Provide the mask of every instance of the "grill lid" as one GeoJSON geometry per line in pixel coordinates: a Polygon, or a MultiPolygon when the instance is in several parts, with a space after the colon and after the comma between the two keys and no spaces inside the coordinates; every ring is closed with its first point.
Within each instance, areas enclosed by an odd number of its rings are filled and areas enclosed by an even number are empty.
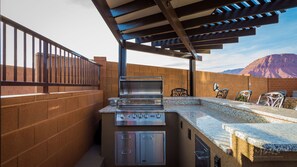
{"type": "Polygon", "coordinates": [[[143,76],[145,77],[136,76],[132,77],[122,76],[119,81],[119,96],[120,98],[117,105],[118,109],[123,110],[163,110],[163,82],[162,77],[150,76],[143,76]]]}

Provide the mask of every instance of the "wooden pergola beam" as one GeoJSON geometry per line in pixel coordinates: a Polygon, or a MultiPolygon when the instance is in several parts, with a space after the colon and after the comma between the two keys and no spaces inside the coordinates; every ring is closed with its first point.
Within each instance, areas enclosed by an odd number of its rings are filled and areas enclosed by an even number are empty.
{"type": "MultiPolygon", "coordinates": [[[[214,0],[209,0],[205,1],[202,1],[191,4],[176,8],[175,10],[178,17],[178,18],[181,17],[188,15],[205,11],[217,8],[223,6],[229,5],[235,3],[237,3],[242,1],[244,0],[220,0],[222,1],[214,0]]],[[[138,27],[145,25],[163,21],[167,20],[166,19],[162,13],[159,13],[138,19],[132,20],[118,25],[120,31],[122,31],[138,27]]]]}
{"type": "MultiPolygon", "coordinates": [[[[196,49],[196,53],[203,54],[210,54],[211,53],[210,49],[206,50],[206,49],[204,50],[200,50],[196,49]]],[[[187,49],[182,49],[179,51],[183,52],[187,52],[187,49]]]]}
{"type": "MultiPolygon", "coordinates": [[[[248,8],[244,8],[242,9],[224,13],[219,15],[211,15],[197,18],[184,21],[181,22],[184,28],[186,29],[199,26],[206,24],[221,22],[227,20],[238,19],[244,17],[250,16],[254,16],[258,14],[261,14],[289,8],[296,7],[297,5],[297,0],[273,0],[269,3],[265,3],[265,4],[252,7],[248,8]]],[[[163,25],[165,26],[160,26],[144,30],[134,32],[125,34],[123,34],[123,38],[127,40],[143,36],[150,35],[159,34],[173,31],[171,26],[169,25],[163,25]]]]}
{"type": "MultiPolygon", "coordinates": [[[[211,45],[207,46],[194,46],[194,49],[196,50],[200,50],[215,49],[223,49],[223,45],[211,45]]],[[[172,48],[172,50],[184,50],[187,48],[183,47],[179,47],[181,48],[175,47],[177,48],[172,48]]]]}
{"type": "Polygon", "coordinates": [[[179,20],[178,17],[169,0],[155,0],[155,2],[158,6],[163,14],[167,19],[177,35],[184,45],[184,46],[192,55],[195,60],[197,55],[193,46],[192,46],[187,34],[186,33],[179,20]]]}
{"type": "MultiPolygon", "coordinates": [[[[203,46],[214,45],[223,44],[238,43],[239,41],[238,37],[234,37],[236,38],[225,39],[221,39],[208,41],[198,42],[192,42],[192,44],[194,47],[197,46],[203,46]]],[[[180,44],[178,45],[162,45],[161,48],[167,48],[171,49],[180,48],[184,46],[185,45],[180,44]]]]}
{"type": "MultiPolygon", "coordinates": [[[[190,36],[195,35],[199,35],[206,34],[210,33],[223,31],[232,30],[250,27],[265,25],[269,24],[278,23],[278,15],[274,15],[274,16],[258,18],[251,20],[245,21],[241,21],[225,24],[208,27],[202,27],[194,29],[186,30],[186,33],[190,36]]],[[[175,34],[177,33],[167,33],[165,34],[155,35],[145,38],[141,38],[137,40],[137,42],[142,43],[155,41],[169,39],[173,38],[177,38],[179,37],[175,34]]]]}
{"type": "Polygon", "coordinates": [[[113,8],[110,10],[113,17],[117,17],[131,13],[137,11],[156,5],[154,1],[155,0],[147,0],[143,1],[133,1],[123,5],[113,8]]]}
{"type": "MultiPolygon", "coordinates": [[[[215,34],[208,35],[196,36],[190,37],[190,41],[193,42],[202,42],[215,40],[222,39],[227,39],[237,37],[241,37],[245,36],[256,35],[256,29],[254,28],[250,28],[252,29],[245,30],[241,30],[228,32],[215,34]]],[[[170,45],[175,45],[182,44],[180,40],[177,38],[172,40],[157,41],[152,43],[153,46],[158,46],[165,45],[169,46],[170,45]]]]}
{"type": "MultiPolygon", "coordinates": [[[[175,57],[189,59],[193,56],[192,55],[188,53],[175,51],[171,50],[161,49],[163,48],[158,48],[150,46],[138,44],[130,42],[126,42],[125,44],[125,48],[131,50],[139,51],[144,52],[156,54],[159,54],[172,57],[175,57]]],[[[198,55],[196,60],[202,61],[202,57],[198,55]]]]}
{"type": "Polygon", "coordinates": [[[107,0],[92,0],[92,1],[103,18],[109,28],[116,39],[120,45],[123,45],[123,39],[121,34],[117,26],[117,24],[110,11],[110,9],[106,1],[107,0]]]}

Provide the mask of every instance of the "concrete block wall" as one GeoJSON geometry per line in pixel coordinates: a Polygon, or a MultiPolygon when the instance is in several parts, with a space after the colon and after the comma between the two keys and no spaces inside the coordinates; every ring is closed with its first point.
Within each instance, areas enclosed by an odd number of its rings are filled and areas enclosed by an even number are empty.
{"type": "MultiPolygon", "coordinates": [[[[171,93],[171,89],[179,87],[187,89],[187,86],[188,74],[187,70],[183,70],[170,68],[166,68],[142,65],[128,64],[127,67],[127,76],[162,76],[164,80],[164,95],[169,97],[171,93]]],[[[101,70],[101,74],[105,76],[107,76],[101,80],[106,82],[101,84],[101,89],[104,90],[106,96],[105,97],[106,99],[110,97],[117,97],[118,95],[118,63],[114,62],[107,62],[106,65],[106,71],[101,70]]],[[[97,63],[96,59],[95,60],[97,63]]]]}
{"type": "MultiPolygon", "coordinates": [[[[288,96],[291,96],[293,90],[297,90],[297,79],[286,79],[282,78],[280,79],[262,78],[250,76],[223,74],[210,72],[196,71],[196,96],[205,97],[215,97],[217,93],[213,91],[213,83],[217,82],[220,86],[220,88],[229,88],[229,93],[227,98],[233,100],[238,92],[242,90],[252,90],[253,92],[251,99],[252,102],[256,102],[259,96],[263,93],[278,90],[288,90],[288,96]]],[[[127,76],[163,76],[164,80],[164,96],[170,96],[171,89],[175,88],[180,87],[188,89],[189,85],[188,80],[188,70],[158,67],[132,64],[127,64],[127,76]]],[[[98,63],[102,65],[101,69],[101,89],[105,91],[105,104],[107,104],[107,98],[112,97],[118,97],[118,62],[107,62],[104,57],[95,57],[94,60],[98,63]]]]}
{"type": "Polygon", "coordinates": [[[60,93],[44,94],[26,95],[1,98],[1,150],[1,167],[29,167],[33,166],[56,167],[68,167],[73,166],[88,149],[93,142],[96,122],[96,118],[97,110],[103,107],[103,91],[98,90],[92,91],[83,91],[60,93]]]}
{"type": "Polygon", "coordinates": [[[218,82],[220,90],[221,89],[226,88],[230,89],[227,97],[229,99],[235,99],[237,92],[248,89],[248,77],[244,76],[236,75],[225,74],[208,72],[198,71],[196,73],[196,96],[205,97],[215,97],[217,92],[213,91],[213,84],[218,82]]]}
{"type": "Polygon", "coordinates": [[[287,90],[287,96],[291,97],[293,92],[293,91],[297,91],[297,78],[283,78],[285,79],[277,78],[269,78],[268,81],[269,81],[268,84],[269,90],[272,91],[287,90]]]}
{"type": "Polygon", "coordinates": [[[251,100],[253,102],[257,102],[258,99],[261,94],[265,93],[270,91],[268,85],[268,79],[266,78],[261,78],[257,77],[249,76],[249,89],[253,91],[252,93],[251,100]]]}

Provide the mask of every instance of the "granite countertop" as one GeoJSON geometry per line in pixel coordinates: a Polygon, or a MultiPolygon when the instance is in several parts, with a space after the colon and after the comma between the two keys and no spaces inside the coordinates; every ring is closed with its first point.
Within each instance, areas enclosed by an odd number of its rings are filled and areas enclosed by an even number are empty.
{"type": "Polygon", "coordinates": [[[297,114],[296,110],[282,108],[263,106],[251,103],[236,101],[224,99],[212,98],[200,98],[203,99],[205,101],[216,103],[221,105],[226,106],[237,109],[242,110],[249,112],[252,112],[256,114],[265,116],[270,117],[281,119],[285,121],[288,121],[293,123],[297,123],[297,114]]]}
{"type": "Polygon", "coordinates": [[[262,149],[276,152],[296,152],[297,150],[297,124],[293,123],[286,123],[288,124],[282,123],[283,124],[275,123],[264,123],[266,124],[260,123],[261,124],[254,123],[256,124],[223,124],[223,129],[243,140],[244,140],[250,144],[262,149]]]}
{"type": "MultiPolygon", "coordinates": [[[[194,127],[225,152],[230,154],[231,150],[231,141],[230,134],[234,134],[238,137],[257,147],[267,150],[288,152],[297,151],[297,112],[294,110],[275,108],[248,103],[234,101],[214,98],[199,98],[195,97],[193,98],[189,97],[185,98],[166,98],[164,100],[165,111],[170,112],[177,112],[180,116],[186,120],[194,127]],[[281,121],[289,123],[276,123],[272,121],[263,123],[250,123],[248,119],[244,121],[246,114],[243,112],[251,113],[258,117],[265,116],[283,120],[281,121]],[[215,108],[211,106],[209,106],[215,103],[220,106],[224,106],[226,108],[220,107],[215,108]],[[233,115],[225,110],[230,110],[237,112],[233,115]]],[[[98,111],[101,113],[112,113],[116,111],[116,107],[108,106],[98,111]]]]}
{"type": "Polygon", "coordinates": [[[207,107],[196,105],[183,105],[185,106],[177,105],[166,106],[167,111],[172,112],[177,112],[180,116],[186,120],[195,128],[204,135],[216,145],[224,151],[225,153],[229,154],[233,151],[231,151],[230,142],[230,134],[226,131],[222,130],[222,128],[223,122],[208,115],[207,113],[209,109],[207,107]]]}

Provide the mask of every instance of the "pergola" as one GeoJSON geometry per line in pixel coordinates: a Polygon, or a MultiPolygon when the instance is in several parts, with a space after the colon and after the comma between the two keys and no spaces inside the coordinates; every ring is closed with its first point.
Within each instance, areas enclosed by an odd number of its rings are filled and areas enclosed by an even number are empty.
{"type": "Polygon", "coordinates": [[[212,49],[223,49],[223,44],[238,43],[239,37],[255,35],[258,27],[269,24],[278,23],[279,18],[279,14],[285,12],[286,9],[297,6],[297,0],[202,0],[92,0],[98,10],[118,42],[119,44],[119,76],[126,76],[126,49],[152,53],[180,58],[189,59],[190,83],[190,95],[194,95],[194,80],[196,68],[196,60],[202,61],[202,56],[198,54],[209,54],[212,49]]]}

